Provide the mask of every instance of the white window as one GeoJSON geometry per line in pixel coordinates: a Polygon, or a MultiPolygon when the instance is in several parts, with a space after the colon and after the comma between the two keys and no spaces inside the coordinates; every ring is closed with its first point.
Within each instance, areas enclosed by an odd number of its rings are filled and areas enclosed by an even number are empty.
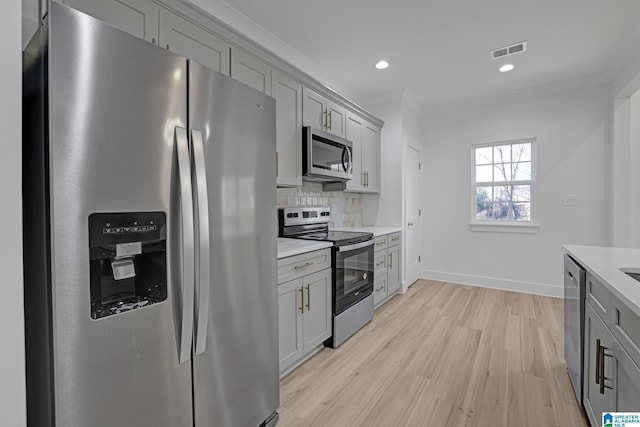
{"type": "Polygon", "coordinates": [[[534,204],[535,138],[522,139],[474,145],[472,149],[472,225],[534,225],[533,220],[534,204]]]}

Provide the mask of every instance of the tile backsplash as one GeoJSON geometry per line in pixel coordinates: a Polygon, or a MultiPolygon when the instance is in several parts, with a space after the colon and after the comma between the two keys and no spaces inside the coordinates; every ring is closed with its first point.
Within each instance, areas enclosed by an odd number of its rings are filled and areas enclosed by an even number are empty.
{"type": "Polygon", "coordinates": [[[277,201],[278,207],[282,207],[304,205],[330,205],[331,209],[331,221],[329,224],[329,228],[356,227],[362,227],[362,195],[357,193],[350,193],[339,191],[324,192],[322,184],[304,181],[302,188],[277,188],[277,201]]]}

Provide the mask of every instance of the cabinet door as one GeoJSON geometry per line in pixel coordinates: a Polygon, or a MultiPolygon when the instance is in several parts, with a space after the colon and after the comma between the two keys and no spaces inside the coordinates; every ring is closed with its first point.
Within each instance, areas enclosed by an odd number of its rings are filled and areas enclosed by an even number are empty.
{"type": "MultiPolygon", "coordinates": [[[[614,348],[614,338],[589,303],[585,303],[585,309],[584,354],[583,381],[583,399],[584,407],[592,426],[601,426],[601,412],[616,410],[614,389],[604,388],[604,394],[600,393],[600,386],[597,382],[597,355],[596,340],[600,340],[600,345],[608,349],[614,348]]],[[[613,382],[617,361],[614,354],[610,351],[604,351],[611,357],[605,357],[604,381],[606,386],[614,386],[613,382]]]]}
{"type": "Polygon", "coordinates": [[[236,48],[232,48],[231,53],[231,77],[253,88],[271,96],[272,92],[272,70],[267,64],[241,50],[236,48]]]}
{"type": "Polygon", "coordinates": [[[282,186],[302,186],[302,85],[295,80],[273,69],[272,76],[272,85],[271,92],[276,101],[276,139],[277,161],[277,185],[282,186]]]}
{"type": "Polygon", "coordinates": [[[362,138],[364,122],[360,117],[349,112],[347,112],[346,129],[346,139],[352,142],[353,146],[352,152],[353,156],[353,179],[346,182],[346,189],[353,191],[363,191],[365,181],[362,166],[362,138]]]}
{"type": "Polygon", "coordinates": [[[368,192],[376,193],[379,192],[380,150],[380,130],[375,126],[365,121],[362,132],[362,168],[365,173],[365,182],[364,189],[368,192]]]}
{"type": "Polygon", "coordinates": [[[189,21],[166,10],[162,9],[160,12],[160,24],[159,45],[168,49],[180,55],[184,56],[223,74],[229,76],[230,62],[230,45],[212,33],[189,21]]]}
{"type": "Polygon", "coordinates": [[[327,338],[331,337],[332,332],[331,299],[331,270],[328,269],[306,276],[302,279],[304,287],[304,313],[303,317],[304,329],[304,351],[305,353],[324,342],[327,338]]]}
{"type": "Polygon", "coordinates": [[[620,346],[617,356],[617,369],[615,383],[615,394],[616,406],[615,410],[619,412],[637,412],[640,405],[640,368],[634,362],[627,352],[626,353],[620,346]]]}
{"type": "Polygon", "coordinates": [[[278,285],[278,297],[279,351],[279,370],[281,372],[301,358],[303,353],[302,296],[303,283],[302,279],[298,279],[278,285]]]}
{"type": "Polygon", "coordinates": [[[381,302],[385,300],[387,296],[387,283],[388,277],[386,272],[381,274],[374,273],[374,289],[373,293],[374,299],[374,306],[378,306],[381,302]]]}
{"type": "Polygon", "coordinates": [[[326,130],[326,99],[316,92],[306,87],[303,90],[303,120],[304,126],[311,126],[322,130],[326,130]]]}
{"type": "Polygon", "coordinates": [[[387,295],[391,295],[395,294],[400,287],[401,283],[401,247],[402,246],[399,245],[388,248],[388,268],[387,273],[388,277],[387,288],[387,295]]]}
{"type": "Polygon", "coordinates": [[[346,110],[339,105],[331,101],[327,100],[326,103],[327,119],[326,127],[328,131],[334,134],[344,138],[345,136],[346,110]]]}
{"type": "Polygon", "coordinates": [[[83,12],[137,37],[156,44],[158,37],[158,24],[160,8],[149,0],[102,0],[98,1],[78,0],[64,0],[64,4],[83,12]]]}

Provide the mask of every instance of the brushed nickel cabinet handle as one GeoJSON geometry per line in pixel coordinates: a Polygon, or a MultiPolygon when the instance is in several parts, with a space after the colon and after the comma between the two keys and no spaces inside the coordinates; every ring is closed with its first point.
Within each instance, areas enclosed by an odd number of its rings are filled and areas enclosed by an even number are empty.
{"type": "Polygon", "coordinates": [[[380,266],[384,264],[384,261],[382,261],[378,263],[377,262],[376,266],[380,266]]]}
{"type": "Polygon", "coordinates": [[[332,111],[330,111],[328,112],[329,122],[329,126],[328,126],[331,131],[332,129],[332,111]]]}
{"type": "Polygon", "coordinates": [[[276,153],[276,177],[280,176],[279,175],[279,155],[277,151],[276,153]]]}
{"type": "Polygon", "coordinates": [[[169,50],[170,50],[170,45],[168,44],[166,44],[166,49],[169,50]]]}
{"type": "Polygon", "coordinates": [[[326,128],[328,128],[328,109],[325,109],[324,114],[325,118],[323,127],[326,128]]]}
{"type": "Polygon", "coordinates": [[[310,284],[309,284],[306,286],[307,290],[307,301],[306,308],[307,306],[307,311],[309,311],[311,310],[310,305],[310,284]]]}
{"type": "Polygon", "coordinates": [[[596,349],[595,362],[596,360],[595,367],[595,382],[596,384],[600,384],[600,352],[601,350],[600,339],[596,339],[596,349]]]}
{"type": "Polygon", "coordinates": [[[600,376],[599,383],[600,388],[599,389],[600,394],[605,394],[605,389],[613,389],[613,387],[607,386],[605,384],[605,380],[610,378],[605,377],[604,373],[605,369],[605,357],[612,357],[614,356],[605,354],[606,347],[599,345],[599,358],[597,363],[599,364],[599,372],[600,376]]]}
{"type": "Polygon", "coordinates": [[[314,264],[314,262],[306,262],[305,264],[299,265],[294,266],[294,270],[298,270],[301,269],[306,268],[314,264]]]}
{"type": "Polygon", "coordinates": [[[390,269],[393,268],[393,253],[390,253],[389,256],[390,261],[389,262],[389,267],[390,269]]]}
{"type": "Polygon", "coordinates": [[[299,308],[301,311],[303,315],[304,313],[304,287],[302,287],[300,288],[301,300],[301,307],[299,308]]]}
{"type": "Polygon", "coordinates": [[[406,224],[410,227],[414,225],[414,223],[413,222],[409,222],[406,224]]]}

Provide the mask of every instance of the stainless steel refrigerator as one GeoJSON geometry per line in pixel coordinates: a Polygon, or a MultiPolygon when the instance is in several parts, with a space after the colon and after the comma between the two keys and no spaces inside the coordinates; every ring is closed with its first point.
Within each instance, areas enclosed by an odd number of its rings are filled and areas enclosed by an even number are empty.
{"type": "Polygon", "coordinates": [[[24,241],[28,423],[38,427],[245,426],[274,425],[279,401],[276,264],[275,100],[198,64],[122,32],[54,1],[42,26],[24,53],[24,241]]]}

